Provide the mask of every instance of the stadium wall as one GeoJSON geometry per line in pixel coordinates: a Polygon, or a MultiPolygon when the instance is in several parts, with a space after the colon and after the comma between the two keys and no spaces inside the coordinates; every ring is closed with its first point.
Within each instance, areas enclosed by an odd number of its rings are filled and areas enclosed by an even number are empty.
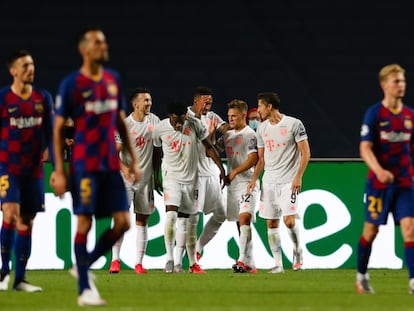
{"type": "MultiPolygon", "coordinates": [[[[319,268],[356,268],[356,249],[363,222],[363,191],[367,169],[365,164],[358,159],[336,159],[332,161],[312,159],[304,176],[303,189],[299,196],[301,236],[304,253],[304,269],[319,268]]],[[[54,196],[48,182],[51,169],[50,164],[46,164],[46,191],[45,212],[37,215],[34,226],[32,254],[28,263],[28,269],[65,269],[70,267],[75,260],[73,249],[73,239],[76,227],[76,218],[71,211],[72,202],[70,194],[66,193],[63,200],[54,196]]],[[[235,223],[225,222],[214,239],[206,247],[200,262],[204,269],[219,268],[230,268],[238,256],[238,235],[235,223]]],[[[370,264],[371,268],[390,268],[397,269],[403,267],[402,240],[399,231],[393,224],[393,220],[389,219],[387,226],[382,227],[374,244],[370,264]]],[[[148,250],[143,262],[146,268],[161,269],[165,264],[165,252],[163,236],[163,229],[165,218],[163,199],[155,192],[156,212],[150,217],[148,250]]],[[[256,215],[253,232],[254,253],[257,267],[264,269],[272,267],[273,261],[268,247],[265,221],[256,215]]],[[[123,268],[133,268],[135,264],[135,225],[125,235],[121,253],[121,257],[123,268]]],[[[285,229],[282,225],[281,233],[285,268],[289,268],[292,255],[292,244],[285,229]]],[[[88,247],[92,247],[97,236],[111,224],[108,220],[101,220],[94,224],[88,242],[88,247]]],[[[102,257],[91,267],[98,269],[110,267],[110,253],[106,257],[102,257]]],[[[199,232],[209,216],[201,217],[199,232]]],[[[131,224],[134,224],[135,218],[131,208],[131,224]]]]}

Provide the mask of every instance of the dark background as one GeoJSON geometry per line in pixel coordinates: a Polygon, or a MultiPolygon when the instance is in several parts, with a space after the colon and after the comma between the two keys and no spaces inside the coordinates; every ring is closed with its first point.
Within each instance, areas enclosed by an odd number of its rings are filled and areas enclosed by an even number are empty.
{"type": "MultiPolygon", "coordinates": [[[[126,96],[135,86],[146,86],[152,91],[153,111],[162,118],[166,116],[165,105],[173,99],[182,99],[191,104],[194,87],[200,85],[210,86],[214,92],[213,109],[226,120],[228,102],[233,98],[245,99],[251,107],[257,106],[256,93],[263,91],[275,91],[281,96],[281,112],[300,118],[308,130],[313,158],[331,158],[358,157],[359,129],[365,108],[383,98],[376,77],[382,65],[397,62],[407,70],[408,90],[404,102],[412,104],[411,79],[414,75],[414,20],[409,1],[396,0],[390,1],[301,0],[297,1],[186,1],[180,2],[154,0],[150,1],[130,3],[122,1],[27,1],[1,2],[0,7],[0,58],[3,64],[10,51],[24,47],[32,52],[36,62],[36,84],[47,89],[54,95],[63,76],[79,67],[81,62],[76,45],[76,34],[86,24],[101,25],[106,34],[111,58],[108,66],[120,71],[126,96]]],[[[11,80],[5,65],[0,70],[0,85],[9,84],[11,80]]]]}

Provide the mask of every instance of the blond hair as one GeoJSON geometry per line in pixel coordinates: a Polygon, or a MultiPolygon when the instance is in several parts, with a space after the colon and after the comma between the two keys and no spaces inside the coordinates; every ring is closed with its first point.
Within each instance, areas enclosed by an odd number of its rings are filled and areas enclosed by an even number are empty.
{"type": "Polygon", "coordinates": [[[398,64],[391,64],[384,66],[380,71],[378,77],[379,81],[381,82],[387,79],[389,75],[396,73],[400,73],[405,74],[405,69],[403,68],[398,64]]]}

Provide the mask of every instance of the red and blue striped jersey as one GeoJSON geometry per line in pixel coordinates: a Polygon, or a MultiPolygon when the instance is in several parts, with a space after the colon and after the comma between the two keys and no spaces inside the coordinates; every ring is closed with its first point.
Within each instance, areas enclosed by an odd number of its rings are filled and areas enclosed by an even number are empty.
{"type": "Polygon", "coordinates": [[[12,91],[10,86],[0,89],[0,174],[28,175],[34,178],[43,178],[43,169],[42,154],[45,148],[50,145],[52,137],[53,103],[51,94],[47,91],[33,86],[31,95],[26,99],[19,96],[12,91]]]}
{"type": "Polygon", "coordinates": [[[66,118],[70,117],[74,120],[75,128],[74,138],[75,142],[72,152],[72,157],[71,168],[77,171],[85,171],[89,172],[102,171],[114,171],[120,169],[118,154],[116,150],[115,137],[117,118],[120,109],[123,108],[124,101],[121,93],[118,73],[112,70],[105,69],[100,80],[94,80],[84,75],[79,71],[73,73],[64,78],[59,87],[56,99],[56,114],[66,118]]]}
{"type": "MultiPolygon", "coordinates": [[[[385,107],[379,102],[369,108],[365,114],[361,130],[361,141],[369,141],[373,143],[373,151],[379,162],[383,168],[391,171],[395,178],[395,183],[401,187],[412,187],[414,173],[412,163],[414,136],[414,111],[405,105],[399,113],[394,113],[385,107]]],[[[376,177],[373,171],[369,170],[368,177],[372,182],[374,189],[385,189],[387,185],[379,182],[376,177]]]]}

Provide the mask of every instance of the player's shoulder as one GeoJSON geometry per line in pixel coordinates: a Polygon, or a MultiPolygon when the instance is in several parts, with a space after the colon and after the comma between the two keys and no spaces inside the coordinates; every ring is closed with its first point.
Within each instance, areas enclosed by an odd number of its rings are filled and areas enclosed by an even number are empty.
{"type": "Polygon", "coordinates": [[[156,115],[154,113],[150,113],[147,117],[150,123],[154,124],[154,125],[159,123],[160,122],[160,118],[156,115]]]}
{"type": "Polygon", "coordinates": [[[12,90],[11,89],[10,85],[6,85],[8,86],[4,86],[0,88],[0,96],[3,97],[8,93],[12,90]]]}

